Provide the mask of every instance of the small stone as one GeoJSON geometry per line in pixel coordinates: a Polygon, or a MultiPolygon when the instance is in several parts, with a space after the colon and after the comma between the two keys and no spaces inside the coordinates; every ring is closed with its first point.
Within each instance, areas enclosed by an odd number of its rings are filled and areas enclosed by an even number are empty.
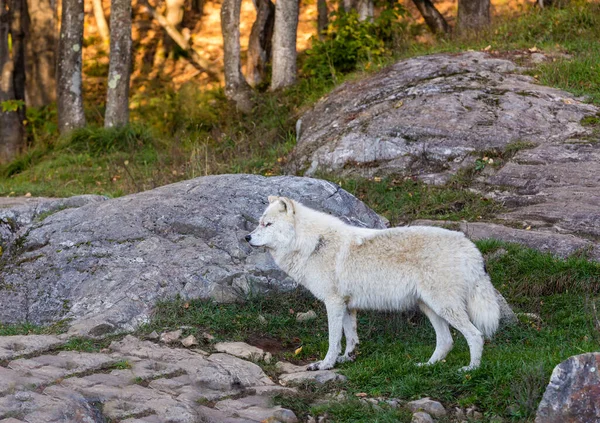
{"type": "Polygon", "coordinates": [[[412,412],[423,411],[437,417],[445,416],[447,413],[445,409],[442,404],[436,401],[432,400],[428,397],[407,403],[407,406],[412,412]]]}
{"type": "Polygon", "coordinates": [[[534,53],[530,55],[531,61],[531,62],[537,64],[542,63],[546,61],[546,57],[544,54],[538,53],[534,53]]]}
{"type": "Polygon", "coordinates": [[[14,394],[14,398],[18,401],[27,401],[31,399],[32,398],[32,394],[28,392],[23,391],[19,391],[14,394]]]}
{"type": "Polygon", "coordinates": [[[238,357],[246,359],[254,360],[258,359],[267,361],[267,359],[270,361],[272,357],[271,354],[265,352],[261,349],[243,342],[220,342],[214,345],[214,346],[217,351],[229,354],[238,357]]]}
{"type": "Polygon", "coordinates": [[[317,423],[315,418],[314,417],[309,415],[307,419],[306,423],[317,423]]]}
{"type": "Polygon", "coordinates": [[[461,421],[466,419],[466,415],[463,409],[458,407],[456,407],[455,410],[455,414],[456,420],[461,421]]]}
{"type": "Polygon", "coordinates": [[[392,408],[397,408],[401,405],[400,404],[399,400],[395,399],[390,399],[385,402],[392,408]]]}
{"type": "Polygon", "coordinates": [[[153,331],[145,337],[150,340],[155,340],[159,339],[159,334],[155,331],[153,331]]]}
{"type": "Polygon", "coordinates": [[[319,370],[317,371],[306,371],[284,374],[279,377],[280,384],[286,386],[288,385],[301,384],[312,381],[318,384],[323,384],[332,381],[346,382],[347,378],[333,370],[319,370]]]}
{"type": "Polygon", "coordinates": [[[434,421],[430,414],[429,414],[425,412],[417,412],[413,414],[411,421],[411,423],[434,423],[434,421]]]}
{"type": "Polygon", "coordinates": [[[299,421],[297,417],[294,412],[288,409],[281,408],[283,409],[276,410],[273,415],[273,417],[282,423],[296,423],[299,421]]]}
{"type": "Polygon", "coordinates": [[[306,371],[307,367],[308,366],[297,366],[285,361],[280,361],[275,364],[276,369],[280,372],[285,373],[293,373],[302,372],[306,371]]]}
{"type": "Polygon", "coordinates": [[[303,312],[305,313],[300,312],[296,314],[296,321],[300,322],[304,322],[316,319],[317,315],[315,311],[311,310],[307,311],[309,312],[303,312]]]}
{"type": "Polygon", "coordinates": [[[257,318],[260,324],[265,325],[267,324],[267,319],[263,316],[259,314],[258,318],[257,318]]]}
{"type": "Polygon", "coordinates": [[[480,420],[483,418],[483,414],[478,411],[477,411],[475,407],[468,407],[466,411],[466,416],[468,419],[475,420],[480,420]]]}
{"type": "Polygon", "coordinates": [[[166,332],[161,334],[160,337],[160,341],[164,343],[172,343],[176,341],[181,337],[182,331],[180,330],[175,330],[177,331],[166,332]]]}
{"type": "Polygon", "coordinates": [[[206,340],[208,341],[212,341],[216,338],[214,336],[209,333],[205,332],[203,332],[201,336],[206,340]]]}
{"type": "Polygon", "coordinates": [[[193,335],[190,335],[182,340],[181,341],[182,345],[186,347],[190,347],[194,345],[198,345],[198,341],[196,339],[193,335]]]}

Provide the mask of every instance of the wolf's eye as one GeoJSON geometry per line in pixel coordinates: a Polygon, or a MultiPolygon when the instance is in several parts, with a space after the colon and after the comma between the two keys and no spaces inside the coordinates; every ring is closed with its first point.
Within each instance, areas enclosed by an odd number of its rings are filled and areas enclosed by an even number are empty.
{"type": "Polygon", "coordinates": [[[266,222],[265,227],[268,227],[272,225],[272,223],[270,222],[268,223],[267,224],[266,222]]]}

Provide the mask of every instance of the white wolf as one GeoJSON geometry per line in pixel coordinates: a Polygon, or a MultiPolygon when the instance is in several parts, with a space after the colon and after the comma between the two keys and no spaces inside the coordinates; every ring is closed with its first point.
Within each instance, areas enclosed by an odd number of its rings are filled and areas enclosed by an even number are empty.
{"type": "Polygon", "coordinates": [[[444,358],[452,348],[453,341],[449,328],[449,323],[465,336],[470,350],[470,364],[461,370],[476,369],[480,364],[484,340],[483,335],[490,337],[498,329],[500,312],[494,289],[485,268],[481,253],[462,233],[434,227],[405,227],[381,230],[353,227],[330,215],[311,209],[285,197],[269,196],[270,203],[260,220],[259,226],[245,238],[253,247],[266,247],[279,267],[325,303],[328,318],[329,348],[324,360],[310,365],[309,370],[331,369],[336,363],[353,359],[353,351],[358,343],[356,311],[360,309],[383,310],[404,310],[418,305],[429,319],[436,332],[436,349],[427,364],[432,364],[444,358]],[[342,332],[346,339],[345,354],[340,356],[342,332]]]}

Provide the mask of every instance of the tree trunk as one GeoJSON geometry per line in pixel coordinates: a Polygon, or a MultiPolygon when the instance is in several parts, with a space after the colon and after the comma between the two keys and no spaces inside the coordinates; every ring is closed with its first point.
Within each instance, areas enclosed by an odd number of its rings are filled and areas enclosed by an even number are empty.
{"type": "Polygon", "coordinates": [[[257,16],[252,28],[249,40],[247,69],[248,81],[252,86],[256,86],[263,82],[266,76],[266,67],[271,55],[271,50],[275,11],[275,7],[271,0],[256,0],[255,5],[257,12],[257,16]]]}
{"type": "MultiPolygon", "coordinates": [[[[0,103],[4,103],[2,106],[8,105],[4,102],[16,101],[14,82],[14,63],[11,57],[8,40],[11,24],[12,5],[6,1],[0,0],[0,103]]],[[[10,161],[16,157],[22,150],[24,141],[24,133],[23,122],[19,115],[19,111],[14,109],[3,111],[3,107],[0,107],[0,163],[5,163],[10,161]]]]}
{"type": "Polygon", "coordinates": [[[104,11],[102,0],[92,0],[93,7],[93,11],[98,31],[104,43],[107,44],[110,42],[109,28],[107,22],[104,11]]]}
{"type": "Polygon", "coordinates": [[[273,39],[272,68],[272,73],[271,90],[276,90],[290,86],[294,84],[296,80],[297,65],[296,62],[297,57],[296,44],[299,7],[298,0],[277,0],[275,8],[275,19],[273,39]]]}
{"type": "MultiPolygon", "coordinates": [[[[27,28],[27,4],[25,0],[11,0],[7,3],[10,5],[11,19],[10,29],[12,44],[13,78],[13,82],[15,99],[24,102],[25,100],[26,73],[25,68],[25,36],[27,28]]],[[[26,108],[23,106],[18,109],[19,117],[21,122],[26,119],[26,108]]]]}
{"type": "Polygon", "coordinates": [[[63,0],[58,57],[58,85],[57,89],[58,103],[58,126],[61,133],[85,126],[85,118],[83,106],[82,85],[82,50],[84,7],[83,0],[63,0]]]}
{"type": "Polygon", "coordinates": [[[240,42],[240,16],[241,0],[223,0],[221,10],[221,24],[223,40],[224,60],[225,90],[225,95],[231,100],[235,102],[238,109],[244,113],[248,113],[252,110],[253,104],[251,97],[251,89],[244,77],[241,71],[240,42]]]}
{"type": "Polygon", "coordinates": [[[373,0],[359,0],[357,9],[359,16],[359,20],[361,21],[370,20],[373,18],[374,14],[374,7],[373,0]]]}
{"type": "Polygon", "coordinates": [[[130,77],[132,54],[132,33],[131,29],[132,21],[132,11],[131,0],[111,0],[111,4],[110,25],[111,29],[110,40],[110,55],[106,109],[105,116],[105,127],[123,126],[127,124],[129,119],[129,93],[130,77]]]}
{"type": "Polygon", "coordinates": [[[459,0],[458,5],[458,12],[456,28],[457,33],[463,35],[473,32],[478,32],[487,28],[490,24],[490,0],[459,0]]]}
{"type": "Polygon", "coordinates": [[[344,12],[350,12],[351,10],[355,10],[358,12],[360,21],[364,21],[368,19],[372,19],[374,15],[374,9],[373,0],[343,0],[344,8],[344,12]]]}
{"type": "Polygon", "coordinates": [[[28,106],[39,107],[50,104],[56,101],[56,66],[57,22],[55,10],[52,4],[52,0],[27,0],[28,5],[29,19],[28,31],[26,41],[26,101],[28,106]]]}
{"type": "Polygon", "coordinates": [[[434,34],[442,34],[450,32],[450,27],[447,22],[443,16],[435,7],[433,3],[429,0],[413,0],[413,2],[423,17],[426,23],[430,29],[434,34]]]}
{"type": "Polygon", "coordinates": [[[327,0],[317,0],[318,19],[317,22],[318,34],[319,40],[323,40],[325,32],[328,26],[328,11],[327,0]]]}

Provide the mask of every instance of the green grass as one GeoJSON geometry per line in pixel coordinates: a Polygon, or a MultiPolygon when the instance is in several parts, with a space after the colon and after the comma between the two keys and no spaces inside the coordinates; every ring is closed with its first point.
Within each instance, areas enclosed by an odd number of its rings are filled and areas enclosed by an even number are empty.
{"type": "MultiPolygon", "coordinates": [[[[407,400],[428,396],[441,401],[447,406],[478,407],[488,419],[498,416],[517,422],[531,421],[554,366],[572,355],[598,350],[600,346],[600,333],[594,325],[595,319],[593,303],[600,305],[600,264],[587,261],[584,255],[563,259],[511,244],[494,241],[480,241],[478,246],[487,258],[487,266],[494,284],[518,312],[539,314],[541,322],[524,316],[518,325],[503,328],[485,345],[482,366],[477,370],[461,374],[458,369],[469,362],[468,348],[463,337],[454,330],[455,346],[445,361],[430,367],[416,367],[415,363],[427,360],[435,347],[435,334],[427,319],[416,313],[407,314],[364,312],[359,313],[359,334],[361,341],[357,361],[340,366],[349,380],[346,385],[320,389],[307,384],[296,397],[278,399],[280,403],[295,410],[300,415],[327,413],[334,422],[395,421],[410,421],[409,416],[385,407],[378,411],[353,399],[357,393],[365,393],[372,397],[399,398],[407,400]],[[314,408],[311,403],[329,393],[344,388],[351,400],[314,408]]],[[[273,293],[264,297],[251,297],[245,304],[218,304],[208,301],[184,301],[180,299],[159,304],[151,323],[140,331],[145,333],[189,326],[188,332],[199,336],[204,331],[210,332],[219,340],[240,340],[269,349],[276,358],[299,363],[305,363],[322,358],[327,348],[327,329],[326,314],[322,304],[300,288],[291,294],[273,293]],[[295,321],[295,312],[314,309],[318,315],[317,321],[301,323],[295,321]],[[302,352],[295,356],[293,351],[300,347],[302,352]],[[264,317],[266,323],[260,323],[259,315],[264,317]]]]}
{"type": "Polygon", "coordinates": [[[500,205],[479,195],[473,193],[461,187],[450,184],[446,186],[433,186],[407,179],[398,180],[390,178],[374,179],[376,180],[360,179],[335,180],[346,190],[365,202],[374,210],[388,219],[393,226],[419,219],[452,220],[465,220],[474,221],[491,217],[502,209],[500,205]]]}

